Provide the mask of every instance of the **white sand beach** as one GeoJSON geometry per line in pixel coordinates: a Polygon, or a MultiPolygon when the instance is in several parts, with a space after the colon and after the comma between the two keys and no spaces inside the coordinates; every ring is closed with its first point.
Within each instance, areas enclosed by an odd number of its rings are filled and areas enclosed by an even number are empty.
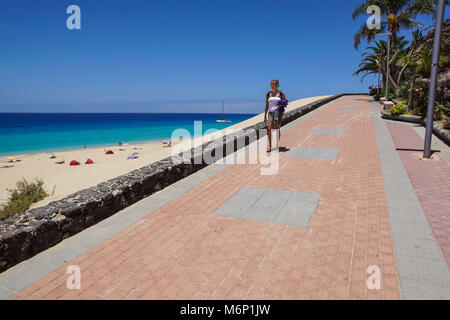
{"type": "MultiPolygon", "coordinates": [[[[33,206],[40,206],[62,198],[73,193],[145,166],[170,156],[174,144],[169,148],[164,148],[162,142],[152,142],[128,145],[82,149],[16,156],[17,162],[9,164],[7,158],[0,158],[0,167],[6,165],[12,165],[12,168],[0,168],[0,203],[4,203],[8,196],[7,189],[15,186],[16,182],[23,178],[31,180],[37,177],[43,179],[45,188],[49,196],[33,206]],[[127,160],[128,156],[134,152],[139,152],[137,159],[127,160]],[[70,160],[76,160],[82,164],[79,166],[69,166],[70,160]],[[93,160],[94,164],[84,164],[88,158],[93,160]],[[105,154],[105,150],[111,150],[115,153],[111,155],[105,154]],[[56,164],[55,162],[65,160],[65,164],[56,164]],[[57,157],[51,160],[51,155],[57,157]]],[[[233,125],[215,134],[195,139],[192,144],[196,146],[221,136],[228,130],[238,130],[257,123],[263,120],[263,113],[245,121],[233,125]]],[[[330,96],[317,96],[293,101],[288,105],[290,110],[330,96]]]]}

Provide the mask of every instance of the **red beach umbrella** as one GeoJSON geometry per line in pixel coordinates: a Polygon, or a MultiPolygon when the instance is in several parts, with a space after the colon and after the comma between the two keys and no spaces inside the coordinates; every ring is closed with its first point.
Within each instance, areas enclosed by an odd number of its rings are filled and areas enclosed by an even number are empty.
{"type": "Polygon", "coordinates": [[[94,164],[93,160],[91,159],[86,159],[88,160],[84,163],[87,164],[94,164]]]}
{"type": "Polygon", "coordinates": [[[115,154],[114,153],[112,150],[108,150],[104,153],[109,155],[111,154],[115,154]]]}
{"type": "Polygon", "coordinates": [[[77,166],[81,164],[77,161],[75,159],[74,161],[73,159],[70,163],[70,166],[77,166]]]}

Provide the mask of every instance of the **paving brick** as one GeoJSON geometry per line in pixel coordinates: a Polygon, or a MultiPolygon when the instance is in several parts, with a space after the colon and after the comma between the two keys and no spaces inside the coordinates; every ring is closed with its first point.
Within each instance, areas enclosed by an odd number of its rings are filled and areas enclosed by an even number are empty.
{"type": "MultiPolygon", "coordinates": [[[[391,134],[393,141],[407,172],[419,200],[422,208],[431,226],[431,229],[436,238],[448,265],[450,265],[450,252],[443,250],[447,244],[446,238],[450,238],[450,226],[447,222],[450,205],[450,198],[445,190],[450,190],[450,167],[443,160],[433,161],[420,160],[420,152],[416,150],[423,150],[424,143],[422,139],[410,126],[402,124],[387,122],[387,126],[391,134]],[[414,155],[419,152],[419,157],[414,155]]],[[[408,205],[406,200],[404,206],[408,205]]]]}
{"type": "MultiPolygon", "coordinates": [[[[158,207],[147,209],[149,213],[95,247],[81,254],[76,261],[83,265],[82,282],[90,285],[76,294],[71,292],[60,295],[60,299],[274,299],[344,299],[401,298],[397,273],[377,142],[370,105],[359,97],[345,96],[316,110],[314,114],[283,131],[281,144],[290,150],[282,153],[279,173],[273,176],[261,176],[259,164],[231,165],[200,182],[191,183],[177,198],[158,207]],[[383,272],[390,272],[389,287],[374,295],[364,290],[367,264],[375,261],[381,264],[383,272]],[[350,111],[352,121],[341,120],[344,112],[336,111],[336,106],[356,105],[355,117],[350,111]],[[310,134],[312,129],[336,129],[339,135],[310,134]],[[248,208],[266,210],[263,215],[248,208]],[[245,215],[258,221],[242,219],[245,215]],[[268,198],[262,198],[268,189],[268,198]]],[[[35,287],[17,293],[20,298],[39,298],[35,292],[42,289],[38,281],[35,287]]],[[[67,275],[61,272],[51,276],[52,281],[65,281],[67,275]]],[[[41,293],[51,294],[56,287],[44,289],[41,293]]]]}

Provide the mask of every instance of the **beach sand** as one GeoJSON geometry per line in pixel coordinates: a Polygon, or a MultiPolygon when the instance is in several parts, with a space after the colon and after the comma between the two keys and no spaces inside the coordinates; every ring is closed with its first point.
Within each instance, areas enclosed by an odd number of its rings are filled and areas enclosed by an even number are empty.
{"type": "MultiPolygon", "coordinates": [[[[44,180],[44,187],[50,196],[37,203],[33,207],[41,206],[62,198],[83,189],[91,187],[115,177],[122,175],[170,156],[172,150],[177,145],[174,143],[171,148],[164,148],[162,142],[151,142],[147,143],[140,143],[123,146],[118,146],[91,148],[16,156],[20,162],[7,163],[7,158],[0,159],[0,167],[4,165],[13,165],[13,168],[0,168],[0,203],[4,203],[8,197],[7,188],[14,188],[16,182],[23,178],[29,180],[40,178],[44,180]],[[139,152],[138,159],[129,160],[126,158],[134,152],[139,152]],[[82,164],[79,166],[69,166],[70,160],[76,160],[82,164]],[[95,163],[91,165],[84,164],[89,157],[95,163]],[[104,150],[112,150],[114,155],[106,155],[104,150]],[[64,159],[66,164],[54,164],[64,159]],[[55,155],[56,159],[50,159],[50,155],[55,155]]],[[[224,134],[229,130],[238,130],[255,124],[263,120],[263,113],[254,117],[226,128],[217,133],[198,138],[189,143],[189,147],[196,146],[217,138],[224,134]]],[[[289,110],[330,96],[320,96],[297,100],[290,103],[289,110]]]]}

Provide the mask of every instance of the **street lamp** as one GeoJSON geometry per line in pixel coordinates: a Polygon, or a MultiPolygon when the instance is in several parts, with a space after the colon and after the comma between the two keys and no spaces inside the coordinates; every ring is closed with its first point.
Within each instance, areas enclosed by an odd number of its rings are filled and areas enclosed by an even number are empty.
{"type": "Polygon", "coordinates": [[[431,70],[429,93],[427,110],[426,131],[424,145],[424,151],[423,158],[430,158],[431,154],[431,142],[432,138],[433,122],[435,99],[437,80],[438,65],[440,53],[441,32],[445,8],[446,0],[440,0],[436,17],[436,24],[434,36],[433,50],[431,70]]]}
{"type": "Polygon", "coordinates": [[[388,100],[389,84],[389,69],[390,51],[390,36],[393,34],[391,33],[379,33],[381,34],[376,34],[376,36],[388,36],[388,40],[387,55],[386,74],[386,86],[385,99],[388,100]]]}

